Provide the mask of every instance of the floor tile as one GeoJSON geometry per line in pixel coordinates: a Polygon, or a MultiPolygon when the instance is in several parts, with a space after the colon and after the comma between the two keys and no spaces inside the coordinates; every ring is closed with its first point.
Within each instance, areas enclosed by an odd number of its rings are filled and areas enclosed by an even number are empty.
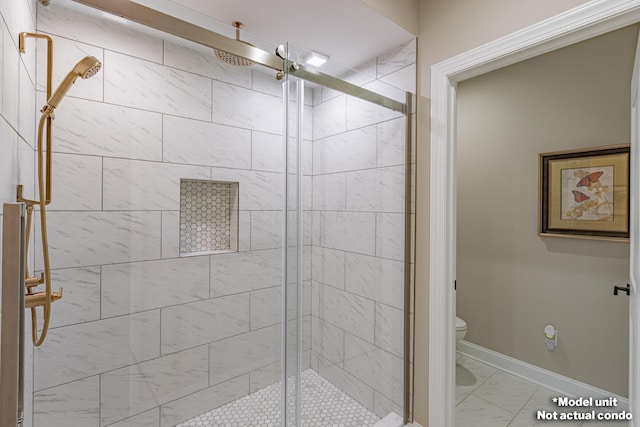
{"type": "Polygon", "coordinates": [[[458,353],[456,364],[456,406],[473,391],[480,386],[483,382],[497,371],[496,369],[481,362],[458,353]]]}
{"type": "Polygon", "coordinates": [[[480,386],[472,392],[472,395],[479,397],[500,407],[515,415],[520,411],[536,390],[537,386],[527,381],[501,371],[498,371],[489,378],[480,386]]]}
{"type": "Polygon", "coordinates": [[[537,426],[560,427],[564,426],[569,427],[580,426],[584,424],[580,421],[573,422],[571,421],[556,421],[538,420],[536,419],[538,411],[546,411],[552,413],[555,411],[560,412],[558,407],[550,402],[544,402],[537,400],[532,397],[509,425],[509,427],[530,427],[537,426]]]}
{"type": "Polygon", "coordinates": [[[507,427],[515,415],[474,395],[470,395],[460,404],[456,407],[455,422],[456,427],[507,427]]]}
{"type": "MultiPolygon", "coordinates": [[[[332,426],[355,427],[371,426],[380,420],[377,416],[361,405],[313,370],[307,369],[302,374],[302,427],[321,427],[332,426]]],[[[270,386],[235,401],[184,422],[175,427],[266,426],[280,427],[280,405],[281,391],[280,382],[270,386]]]]}

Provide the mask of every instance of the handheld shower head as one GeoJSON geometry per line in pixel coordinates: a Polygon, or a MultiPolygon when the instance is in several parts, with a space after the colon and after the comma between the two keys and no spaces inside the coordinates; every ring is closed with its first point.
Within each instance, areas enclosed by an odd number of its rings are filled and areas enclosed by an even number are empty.
{"type": "Polygon", "coordinates": [[[84,79],[90,78],[100,70],[102,65],[98,59],[93,56],[87,56],[77,63],[71,71],[66,76],[52,95],[48,100],[46,105],[42,108],[41,112],[51,114],[76,80],[78,76],[84,79]]]}

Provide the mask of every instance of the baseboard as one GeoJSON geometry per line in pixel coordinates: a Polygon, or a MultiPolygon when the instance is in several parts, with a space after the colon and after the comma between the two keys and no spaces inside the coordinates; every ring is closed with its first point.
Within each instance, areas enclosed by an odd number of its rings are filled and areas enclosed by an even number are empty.
{"type": "Polygon", "coordinates": [[[628,410],[628,399],[614,394],[607,391],[547,370],[496,352],[463,340],[457,344],[457,350],[465,355],[492,366],[506,372],[542,386],[555,390],[564,396],[573,397],[585,397],[604,398],[613,397],[618,399],[618,405],[615,410],[628,410]]]}

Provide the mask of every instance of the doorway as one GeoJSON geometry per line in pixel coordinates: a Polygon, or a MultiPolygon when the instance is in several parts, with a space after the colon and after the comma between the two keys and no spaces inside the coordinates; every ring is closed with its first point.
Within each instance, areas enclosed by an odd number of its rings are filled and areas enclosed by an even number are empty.
{"type": "MultiPolygon", "coordinates": [[[[454,422],[455,393],[453,389],[455,370],[454,318],[455,302],[454,288],[455,270],[455,215],[455,188],[454,183],[456,127],[455,123],[456,105],[456,89],[459,82],[605,33],[639,21],[639,5],[627,3],[621,6],[615,2],[606,1],[590,3],[508,37],[434,66],[432,70],[431,154],[430,246],[430,279],[429,390],[443,390],[443,393],[430,393],[429,423],[433,425],[452,426],[454,422]]],[[[635,294],[632,289],[630,316],[632,328],[635,320],[635,294]]],[[[632,392],[630,408],[637,408],[632,392]]]]}
{"type": "MultiPolygon", "coordinates": [[[[634,25],[460,82],[457,89],[457,168],[456,315],[468,324],[466,336],[457,346],[457,350],[456,383],[456,425],[469,427],[469,415],[479,418],[476,408],[497,417],[491,425],[532,425],[537,410],[561,410],[549,400],[556,395],[614,397],[620,402],[615,409],[620,410],[628,397],[629,313],[627,294],[612,294],[612,285],[627,284],[629,271],[629,241],[596,239],[592,236],[541,236],[537,235],[538,209],[539,153],[591,150],[595,147],[629,143],[630,133],[629,96],[639,26],[634,25]],[[478,377],[462,381],[465,366],[478,377]],[[545,340],[545,327],[549,328],[548,336],[559,338],[545,340]]],[[[584,209],[599,198],[594,193],[579,204],[574,197],[562,200],[584,209]]],[[[622,186],[609,186],[608,197],[626,187],[627,178],[622,186]]],[[[585,186],[575,189],[578,195],[591,192],[585,186]]],[[[602,212],[609,214],[608,205],[602,205],[602,212]]],[[[580,165],[571,174],[583,172],[580,165]]],[[[628,219],[625,208],[621,219],[628,219]]]]}

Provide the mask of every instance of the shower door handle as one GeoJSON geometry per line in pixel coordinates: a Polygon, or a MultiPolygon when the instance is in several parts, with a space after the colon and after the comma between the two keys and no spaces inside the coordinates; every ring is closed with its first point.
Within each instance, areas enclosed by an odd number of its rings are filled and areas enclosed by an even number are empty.
{"type": "Polygon", "coordinates": [[[24,397],[24,308],[26,241],[25,208],[23,203],[5,203],[3,209],[2,252],[2,314],[0,338],[0,389],[0,427],[22,426],[24,411],[23,401],[24,397]]]}

